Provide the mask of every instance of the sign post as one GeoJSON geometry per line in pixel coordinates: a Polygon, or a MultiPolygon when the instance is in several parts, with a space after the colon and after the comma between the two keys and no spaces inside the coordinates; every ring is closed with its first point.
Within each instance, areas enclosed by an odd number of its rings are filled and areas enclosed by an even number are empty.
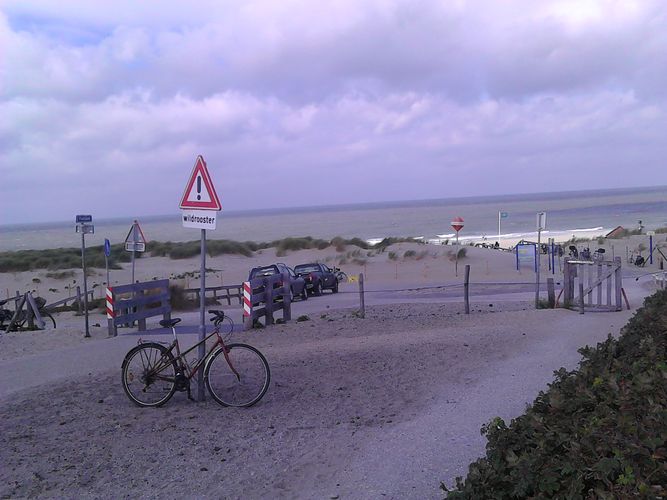
{"type": "Polygon", "coordinates": [[[135,262],[136,252],[144,252],[146,247],[146,239],[141,229],[137,220],[134,220],[125,240],[125,251],[132,251],[132,274],[131,283],[135,284],[135,262]]]}
{"type": "MultiPolygon", "coordinates": [[[[200,229],[201,242],[200,247],[201,258],[200,275],[200,310],[199,341],[203,341],[206,333],[205,312],[206,230],[216,228],[216,219],[217,211],[223,210],[203,157],[199,155],[196,160],[195,164],[185,188],[179,206],[182,211],[182,222],[184,227],[200,229]]],[[[200,370],[197,375],[197,401],[203,401],[205,397],[203,374],[200,370]]],[[[202,343],[198,349],[198,358],[202,359],[205,355],[205,347],[202,343]]]]}
{"type": "Polygon", "coordinates": [[[649,264],[653,265],[653,236],[655,235],[655,231],[647,231],[647,235],[649,236],[649,264]]]}
{"type": "Polygon", "coordinates": [[[106,280],[107,288],[110,287],[109,274],[109,267],[108,258],[110,257],[111,251],[110,241],[109,240],[105,238],[104,243],[105,264],[106,272],[106,280]]]}
{"type": "Polygon", "coordinates": [[[85,257],[85,234],[94,234],[94,226],[92,223],[92,215],[76,215],[76,232],[81,232],[81,250],[83,275],[84,293],[84,305],[85,327],[85,338],[90,338],[88,308],[87,277],[85,257]]]}
{"type": "Polygon", "coordinates": [[[500,240],[501,232],[501,219],[506,218],[508,217],[508,213],[503,211],[499,211],[498,214],[498,240],[500,240]]]}
{"type": "Polygon", "coordinates": [[[464,220],[459,215],[453,219],[451,223],[451,227],[455,230],[456,234],[456,245],[455,268],[455,276],[458,276],[458,265],[459,243],[459,232],[464,226],[464,220]]]}
{"type": "Polygon", "coordinates": [[[541,243],[541,231],[546,229],[546,212],[538,212],[537,215],[537,229],[538,237],[536,253],[537,253],[536,266],[536,275],[535,298],[535,306],[537,310],[539,303],[540,275],[540,265],[541,243]]]}

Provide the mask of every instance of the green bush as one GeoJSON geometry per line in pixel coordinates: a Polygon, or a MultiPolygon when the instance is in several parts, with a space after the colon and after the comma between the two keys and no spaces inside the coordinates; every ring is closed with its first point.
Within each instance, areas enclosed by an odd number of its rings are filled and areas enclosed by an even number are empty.
{"type": "Polygon", "coordinates": [[[541,392],[525,414],[515,419],[507,426],[501,418],[495,418],[481,429],[488,439],[486,457],[471,463],[467,479],[457,478],[455,489],[446,497],[471,499],[486,498],[664,498],[667,494],[667,361],[667,289],[646,299],[644,304],[624,328],[618,340],[609,337],[595,348],[587,347],[580,350],[583,357],[578,370],[568,372],[563,367],[555,373],[556,379],[546,392],[541,392]]]}
{"type": "Polygon", "coordinates": [[[403,256],[404,259],[408,259],[415,258],[417,254],[416,251],[412,250],[406,250],[403,256]]]}

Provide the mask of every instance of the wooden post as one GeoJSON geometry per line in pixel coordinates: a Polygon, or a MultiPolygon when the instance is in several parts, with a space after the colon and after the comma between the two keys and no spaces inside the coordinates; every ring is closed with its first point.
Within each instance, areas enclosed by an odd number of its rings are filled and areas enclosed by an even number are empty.
{"type": "MultiPolygon", "coordinates": [[[[611,311],[612,299],[612,276],[610,276],[606,279],[607,299],[607,303],[606,301],[607,309],[611,311]]],[[[612,264],[607,264],[606,270],[607,272],[612,264]]]]}
{"type": "Polygon", "coordinates": [[[563,281],[563,287],[562,291],[563,295],[563,304],[565,308],[569,308],[571,304],[572,296],[571,284],[570,275],[570,268],[569,259],[565,257],[563,272],[564,272],[563,281]]]}
{"type": "Polygon", "coordinates": [[[290,276],[288,273],[284,273],[283,276],[283,321],[291,321],[291,291],[290,276]]]}
{"type": "Polygon", "coordinates": [[[550,278],[547,278],[547,284],[548,302],[549,308],[555,308],[556,299],[555,298],[555,291],[554,280],[552,277],[548,277],[550,278]]]}
{"type": "Polygon", "coordinates": [[[269,276],[263,279],[265,291],[265,322],[266,326],[274,324],[274,320],[273,313],[274,309],[273,298],[273,281],[269,276]]]}
{"type": "Polygon", "coordinates": [[[584,314],[584,287],[583,280],[579,279],[579,300],[580,314],[584,314]]]}
{"type": "Polygon", "coordinates": [[[629,302],[627,298],[627,296],[623,288],[621,288],[623,298],[624,298],[626,304],[627,310],[630,310],[630,306],[629,302]]]}
{"type": "Polygon", "coordinates": [[[622,280],[621,265],[621,261],[620,257],[616,257],[614,260],[615,265],[617,266],[615,272],[615,283],[616,307],[616,311],[622,311],[622,301],[621,296],[622,280]]]}
{"type": "Polygon", "coordinates": [[[364,285],[364,274],[360,272],[359,279],[359,287],[360,309],[360,316],[361,318],[365,318],[365,308],[364,285]]]}
{"type": "Polygon", "coordinates": [[[20,299],[18,303],[16,303],[16,307],[15,312],[9,324],[6,329],[7,332],[12,331],[21,314],[21,312],[25,304],[26,298],[24,294],[20,299]]]}
{"type": "Polygon", "coordinates": [[[77,286],[76,289],[77,304],[78,308],[78,313],[82,315],[83,309],[83,302],[81,297],[81,293],[80,286],[77,286]]]}
{"type": "MultiPolygon", "coordinates": [[[[138,331],[146,331],[146,318],[142,318],[137,321],[138,327],[138,331]]],[[[146,290],[141,290],[134,296],[138,295],[142,297],[146,295],[146,290]]],[[[146,304],[142,304],[141,306],[137,306],[135,310],[139,311],[145,308],[146,304]]]]}
{"type": "Polygon", "coordinates": [[[464,284],[464,298],[465,310],[465,314],[470,314],[469,299],[469,281],[470,269],[470,265],[465,265],[464,284]]]}
{"type": "MultiPolygon", "coordinates": [[[[593,270],[591,265],[585,265],[587,269],[588,279],[588,287],[586,287],[590,290],[587,296],[587,303],[589,307],[592,305],[592,301],[593,295],[592,291],[593,275],[593,270]]],[[[584,270],[584,266],[583,264],[582,267],[582,273],[584,270]]]]}
{"type": "Polygon", "coordinates": [[[598,262],[597,267],[597,278],[598,282],[597,289],[597,307],[602,306],[602,285],[601,281],[602,271],[602,264],[598,262]]]}

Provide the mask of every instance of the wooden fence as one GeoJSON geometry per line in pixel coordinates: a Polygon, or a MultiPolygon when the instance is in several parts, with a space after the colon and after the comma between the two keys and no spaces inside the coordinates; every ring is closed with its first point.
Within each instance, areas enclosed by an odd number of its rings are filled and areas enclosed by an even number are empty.
{"type": "MultiPolygon", "coordinates": [[[[210,293],[215,300],[226,300],[228,305],[232,305],[232,299],[240,305],[243,303],[242,286],[241,284],[237,285],[224,285],[205,288],[205,295],[209,296],[210,293]]],[[[185,294],[194,294],[196,302],[200,302],[200,288],[184,289],[185,294]]]]}
{"type": "Polygon", "coordinates": [[[563,298],[565,308],[578,308],[582,314],[586,308],[598,311],[622,311],[622,287],[621,258],[617,257],[612,261],[590,261],[570,259],[566,258],[564,268],[563,298]]]}
{"type": "Polygon", "coordinates": [[[109,336],[117,336],[117,326],[138,322],[138,331],[146,331],[146,318],[158,316],[162,316],[164,320],[170,320],[171,314],[169,280],[156,280],[147,282],[124,285],[108,288],[107,299],[107,312],[109,336]]]}
{"type": "Polygon", "coordinates": [[[251,329],[255,323],[259,318],[264,317],[266,326],[275,323],[274,314],[277,310],[282,310],[282,318],[285,322],[291,320],[290,278],[288,274],[282,275],[274,275],[256,278],[249,281],[249,287],[251,291],[250,296],[245,298],[248,300],[250,307],[244,310],[244,329],[251,329]]]}

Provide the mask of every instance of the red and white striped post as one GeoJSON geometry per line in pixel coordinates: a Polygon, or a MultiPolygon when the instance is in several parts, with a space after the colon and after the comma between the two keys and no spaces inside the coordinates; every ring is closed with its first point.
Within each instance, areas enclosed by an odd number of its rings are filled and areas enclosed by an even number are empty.
{"type": "Polygon", "coordinates": [[[114,300],[113,291],[111,287],[107,287],[106,292],[106,310],[108,323],[109,335],[111,337],[117,335],[117,331],[116,327],[114,323],[115,314],[114,307],[114,300]]]}
{"type": "Polygon", "coordinates": [[[244,326],[246,330],[252,328],[252,290],[250,282],[243,282],[243,308],[244,326]]]}

